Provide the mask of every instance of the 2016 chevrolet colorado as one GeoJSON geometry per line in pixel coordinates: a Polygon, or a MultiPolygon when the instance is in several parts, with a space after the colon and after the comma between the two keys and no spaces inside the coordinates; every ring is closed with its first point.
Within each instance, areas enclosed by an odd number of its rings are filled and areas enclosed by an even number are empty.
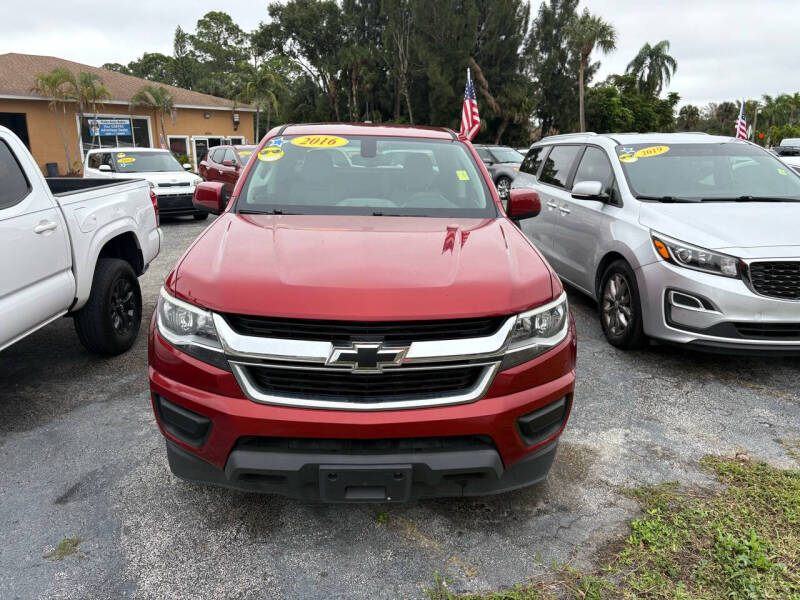
{"type": "MultiPolygon", "coordinates": [[[[221,215],[190,247],[167,278],[149,332],[149,372],[154,412],[165,437],[171,470],[182,478],[248,490],[333,502],[399,502],[419,497],[492,494],[525,486],[546,477],[573,402],[576,338],[563,287],[541,255],[504,213],[492,181],[471,144],[447,129],[376,125],[294,125],[272,130],[257,148],[225,207],[221,183],[201,183],[194,204],[221,215]]],[[[517,218],[535,216],[541,208],[535,192],[513,191],[508,215],[517,218]]]]}

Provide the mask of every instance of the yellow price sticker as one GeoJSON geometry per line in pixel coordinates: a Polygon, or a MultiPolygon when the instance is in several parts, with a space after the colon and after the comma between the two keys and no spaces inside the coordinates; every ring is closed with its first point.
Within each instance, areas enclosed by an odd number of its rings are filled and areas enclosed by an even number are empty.
{"type": "Polygon", "coordinates": [[[136,161],[136,159],[132,157],[127,157],[125,158],[121,158],[116,161],[120,164],[127,164],[132,163],[136,161]]]}
{"type": "Polygon", "coordinates": [[[239,151],[238,154],[240,156],[248,156],[252,154],[252,152],[250,151],[239,151]]]}
{"type": "Polygon", "coordinates": [[[457,170],[456,173],[459,180],[464,181],[469,181],[470,179],[468,174],[466,170],[457,170]]]}
{"type": "Polygon", "coordinates": [[[632,163],[638,160],[637,156],[631,152],[626,152],[618,156],[620,162],[628,163],[632,163]]]}
{"type": "Polygon", "coordinates": [[[295,138],[290,141],[295,146],[311,148],[331,148],[344,146],[348,144],[348,140],[342,137],[326,135],[308,135],[295,138]]]}
{"type": "Polygon", "coordinates": [[[785,170],[781,168],[778,168],[777,171],[780,174],[786,176],[784,175],[788,175],[788,172],[785,170]]]}
{"type": "Polygon", "coordinates": [[[284,153],[280,147],[275,146],[271,146],[263,149],[257,155],[259,160],[263,162],[272,162],[277,161],[284,157],[284,153]]]}
{"type": "Polygon", "coordinates": [[[636,151],[635,157],[640,158],[645,158],[660,155],[668,152],[670,148],[667,146],[661,145],[653,146],[636,151]]]}

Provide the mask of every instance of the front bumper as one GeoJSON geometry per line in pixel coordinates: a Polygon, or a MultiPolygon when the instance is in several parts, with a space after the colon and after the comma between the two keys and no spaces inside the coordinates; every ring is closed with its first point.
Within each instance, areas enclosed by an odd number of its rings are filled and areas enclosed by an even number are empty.
{"type": "Polygon", "coordinates": [[[198,213],[193,204],[194,188],[188,188],[180,193],[160,193],[156,191],[157,201],[160,215],[168,217],[173,216],[193,215],[198,213]]]}
{"type": "Polygon", "coordinates": [[[232,373],[201,362],[177,350],[162,339],[151,322],[149,350],[149,373],[153,404],[159,426],[166,438],[171,469],[178,477],[250,491],[274,493],[320,501],[402,501],[419,497],[476,495],[497,493],[532,484],[546,477],[555,453],[557,441],[568,419],[574,389],[576,340],[573,322],[568,336],[558,347],[533,360],[498,373],[483,399],[465,404],[425,408],[365,412],[301,408],[255,403],[244,396],[232,373]],[[298,453],[275,449],[275,443],[304,446],[323,439],[351,444],[378,443],[378,450],[298,453]],[[190,439],[164,420],[158,404],[162,398],[190,419],[201,421],[200,434],[190,439]],[[532,438],[520,430],[520,418],[549,411],[561,403],[563,412],[532,438]],[[432,453],[424,450],[424,444],[472,437],[487,442],[476,448],[441,448],[432,453]],[[332,470],[344,481],[362,481],[349,487],[362,488],[354,498],[325,479],[332,470]],[[380,449],[381,440],[394,443],[398,447],[386,453],[380,449]],[[412,440],[422,440],[423,448],[407,451],[412,440]],[[408,483],[389,485],[400,472],[408,483]],[[367,496],[372,488],[384,488],[373,497],[367,496]]]}
{"type": "Polygon", "coordinates": [[[671,343],[686,344],[698,349],[726,353],[800,355],[800,302],[770,298],[754,294],[743,280],[723,277],[675,266],[662,260],[641,267],[637,273],[644,318],[644,330],[648,336],[671,343]],[[686,300],[682,295],[694,298],[697,302],[686,300]]]}

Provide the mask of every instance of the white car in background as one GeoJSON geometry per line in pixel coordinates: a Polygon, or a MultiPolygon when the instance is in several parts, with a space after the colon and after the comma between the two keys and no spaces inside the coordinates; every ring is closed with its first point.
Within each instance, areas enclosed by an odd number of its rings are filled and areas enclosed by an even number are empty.
{"type": "Polygon", "coordinates": [[[160,216],[172,216],[191,215],[198,220],[207,219],[207,213],[198,212],[193,205],[193,197],[195,188],[202,178],[188,171],[192,166],[188,164],[181,165],[170,151],[164,149],[115,147],[88,150],[84,163],[83,178],[146,179],[156,194],[160,216]]]}

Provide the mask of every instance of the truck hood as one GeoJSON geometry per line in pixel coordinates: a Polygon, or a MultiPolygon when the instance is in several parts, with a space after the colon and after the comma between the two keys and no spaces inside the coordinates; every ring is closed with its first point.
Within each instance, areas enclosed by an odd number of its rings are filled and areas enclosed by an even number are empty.
{"type": "Polygon", "coordinates": [[[800,252],[800,236],[797,231],[800,220],[800,202],[709,202],[705,203],[664,204],[660,203],[642,203],[639,218],[641,225],[679,240],[710,249],[722,250],[796,246],[800,252]]]}
{"type": "Polygon", "coordinates": [[[553,295],[549,268],[523,235],[505,219],[451,219],[400,217],[282,215],[245,215],[224,213],[184,255],[172,280],[173,292],[188,301],[219,312],[281,317],[344,320],[423,320],[512,314],[550,301],[553,295]]]}

